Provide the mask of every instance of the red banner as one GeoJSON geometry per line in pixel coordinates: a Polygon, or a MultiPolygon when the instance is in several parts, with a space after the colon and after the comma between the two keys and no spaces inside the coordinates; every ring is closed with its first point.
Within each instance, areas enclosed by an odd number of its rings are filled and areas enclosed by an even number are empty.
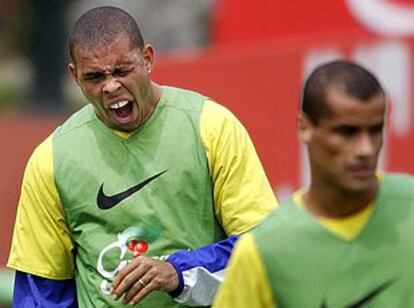
{"type": "Polygon", "coordinates": [[[215,4],[215,10],[213,16],[213,28],[212,35],[215,45],[221,45],[269,40],[297,36],[306,36],[325,33],[335,33],[339,35],[347,32],[370,33],[375,35],[400,36],[414,36],[414,0],[305,0],[291,0],[287,1],[269,0],[217,0],[215,4]]]}
{"type": "Polygon", "coordinates": [[[189,60],[162,62],[156,75],[160,81],[200,90],[227,106],[241,119],[250,132],[275,190],[282,198],[307,180],[306,158],[296,138],[295,121],[302,81],[310,70],[320,63],[337,58],[346,58],[359,62],[377,75],[388,92],[390,99],[389,120],[381,163],[382,169],[414,173],[414,160],[412,156],[414,149],[414,130],[412,122],[414,115],[414,99],[412,90],[414,35],[414,0],[310,0],[306,1],[298,0],[281,1],[267,0],[221,0],[215,2],[216,8],[213,20],[213,39],[215,47],[189,60]]]}

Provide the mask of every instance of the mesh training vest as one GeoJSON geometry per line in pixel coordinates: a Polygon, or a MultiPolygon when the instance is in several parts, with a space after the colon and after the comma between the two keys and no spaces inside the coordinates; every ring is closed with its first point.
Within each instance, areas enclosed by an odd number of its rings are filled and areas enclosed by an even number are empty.
{"type": "Polygon", "coordinates": [[[381,183],[374,210],[366,226],[354,240],[348,241],[343,240],[331,233],[317,222],[305,209],[299,207],[290,199],[260,226],[253,233],[255,239],[269,278],[278,308],[293,307],[414,307],[414,179],[404,175],[386,175],[381,183]]]}
{"type": "MultiPolygon", "coordinates": [[[[98,120],[91,106],[84,107],[56,130],[53,136],[55,179],[69,229],[75,243],[76,277],[79,306],[84,307],[115,307],[120,304],[109,295],[109,287],[117,271],[133,258],[132,250],[149,242],[148,255],[161,258],[180,249],[192,249],[224,239],[224,234],[214,215],[211,180],[206,155],[200,135],[200,115],[206,98],[193,92],[168,87],[164,87],[162,96],[152,116],[139,130],[125,140],[116,135],[98,120]]],[[[153,292],[144,299],[139,307],[172,307],[179,306],[164,292],[153,292]]]]}

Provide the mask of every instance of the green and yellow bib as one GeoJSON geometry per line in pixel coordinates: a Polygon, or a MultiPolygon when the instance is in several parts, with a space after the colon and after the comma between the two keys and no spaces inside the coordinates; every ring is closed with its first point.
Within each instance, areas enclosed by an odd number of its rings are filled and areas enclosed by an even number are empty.
{"type": "Polygon", "coordinates": [[[414,181],[412,177],[400,175],[385,175],[380,187],[379,193],[375,201],[374,210],[367,224],[355,239],[348,241],[340,238],[326,229],[310,214],[291,199],[286,202],[259,227],[252,232],[268,275],[277,307],[414,307],[414,265],[414,181]]]}

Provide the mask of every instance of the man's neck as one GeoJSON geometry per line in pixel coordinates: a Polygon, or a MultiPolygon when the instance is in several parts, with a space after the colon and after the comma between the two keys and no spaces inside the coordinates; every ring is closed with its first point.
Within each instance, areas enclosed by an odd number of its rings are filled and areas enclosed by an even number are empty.
{"type": "Polygon", "coordinates": [[[162,87],[157,84],[156,83],[151,81],[151,85],[149,93],[148,92],[147,102],[145,105],[146,108],[144,112],[142,124],[144,123],[150,118],[154,111],[161,97],[162,91],[162,87]]]}
{"type": "Polygon", "coordinates": [[[141,121],[139,127],[135,128],[137,129],[128,133],[132,133],[140,129],[149,119],[153,114],[161,98],[162,92],[162,87],[154,82],[150,81],[151,83],[147,96],[145,98],[145,102],[143,106],[145,108],[142,110],[141,121]]]}
{"type": "Polygon", "coordinates": [[[308,192],[304,196],[304,202],[307,209],[313,214],[317,216],[332,218],[340,218],[352,215],[364,209],[375,199],[378,189],[378,181],[369,190],[357,192],[350,192],[334,187],[331,185],[312,184],[308,192]]]}

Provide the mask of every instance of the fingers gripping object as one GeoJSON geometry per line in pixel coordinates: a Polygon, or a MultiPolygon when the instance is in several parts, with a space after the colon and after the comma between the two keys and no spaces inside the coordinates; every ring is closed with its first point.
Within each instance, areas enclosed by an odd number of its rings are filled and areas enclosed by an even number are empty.
{"type": "MultiPolygon", "coordinates": [[[[149,248],[149,243],[155,241],[159,237],[160,230],[152,228],[150,229],[144,229],[140,227],[130,227],[119,233],[116,241],[109,244],[101,250],[97,262],[97,270],[103,278],[100,285],[100,288],[103,293],[109,295],[110,293],[111,282],[118,272],[123,268],[131,261],[127,256],[127,251],[129,251],[133,254],[133,258],[146,253],[149,248]],[[107,268],[104,264],[104,260],[105,254],[119,250],[119,262],[117,266],[107,268]]],[[[145,282],[141,280],[140,284],[144,286],[145,282]]]]}

